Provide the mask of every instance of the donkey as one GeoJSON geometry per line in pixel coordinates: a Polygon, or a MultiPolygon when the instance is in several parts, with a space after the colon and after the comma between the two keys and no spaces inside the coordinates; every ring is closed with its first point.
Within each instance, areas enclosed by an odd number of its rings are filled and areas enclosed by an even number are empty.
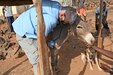
{"type": "Polygon", "coordinates": [[[89,28],[90,26],[84,21],[83,20],[81,17],[76,14],[76,18],[75,16],[75,12],[76,13],[74,8],[70,7],[68,7],[66,8],[70,9],[71,12],[72,10],[72,14],[74,17],[74,21],[73,23],[68,25],[68,24],[61,25],[63,24],[61,23],[59,23],[55,29],[54,27],[54,31],[50,33],[50,34],[49,38],[51,39],[48,44],[49,48],[50,46],[51,58],[51,62],[53,73],[55,75],[57,71],[58,54],[58,51],[66,41],[67,40],[69,36],[73,34],[73,35],[78,37],[78,38],[84,42],[92,45],[93,44],[95,40],[93,36],[89,30],[91,28],[89,28]]]}

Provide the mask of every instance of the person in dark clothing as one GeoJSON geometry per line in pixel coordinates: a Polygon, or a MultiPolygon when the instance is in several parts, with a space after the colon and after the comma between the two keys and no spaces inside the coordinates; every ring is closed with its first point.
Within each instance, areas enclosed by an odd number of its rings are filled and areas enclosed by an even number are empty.
{"type": "MultiPolygon", "coordinates": [[[[102,20],[103,28],[104,28],[109,32],[110,32],[109,29],[107,19],[108,11],[108,7],[107,7],[105,2],[103,2],[103,6],[102,15],[102,20]]],[[[100,12],[100,7],[97,7],[96,10],[96,22],[95,20],[96,24],[95,22],[95,27],[98,33],[99,28],[99,24],[100,12]]]]}
{"type": "Polygon", "coordinates": [[[2,9],[3,15],[6,20],[9,27],[9,31],[14,32],[12,25],[12,24],[14,21],[14,19],[12,11],[12,7],[10,6],[4,6],[2,9]]]}

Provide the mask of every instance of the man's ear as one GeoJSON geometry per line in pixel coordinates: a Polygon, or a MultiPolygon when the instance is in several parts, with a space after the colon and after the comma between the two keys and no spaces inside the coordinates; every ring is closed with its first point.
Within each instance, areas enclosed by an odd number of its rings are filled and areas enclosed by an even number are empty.
{"type": "Polygon", "coordinates": [[[59,14],[59,17],[63,15],[65,12],[65,10],[61,10],[59,14]]]}

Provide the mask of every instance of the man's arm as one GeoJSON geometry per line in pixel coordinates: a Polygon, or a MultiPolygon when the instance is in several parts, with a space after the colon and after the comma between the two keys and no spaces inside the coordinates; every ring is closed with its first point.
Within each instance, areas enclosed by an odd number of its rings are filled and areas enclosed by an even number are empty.
{"type": "Polygon", "coordinates": [[[113,59],[113,52],[103,49],[100,48],[95,46],[92,46],[92,48],[96,50],[98,52],[112,59],[113,59]]]}

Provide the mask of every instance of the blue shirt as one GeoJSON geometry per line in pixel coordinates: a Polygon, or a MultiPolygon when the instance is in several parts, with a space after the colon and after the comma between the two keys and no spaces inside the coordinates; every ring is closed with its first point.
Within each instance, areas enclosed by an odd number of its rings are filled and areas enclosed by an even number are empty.
{"type": "MultiPolygon", "coordinates": [[[[31,8],[27,10],[27,11],[23,13],[14,21],[12,25],[13,25],[14,30],[16,33],[17,34],[21,36],[24,36],[25,35],[29,38],[37,38],[36,33],[37,35],[37,18],[36,9],[35,7],[31,7],[31,8]]],[[[43,14],[45,25],[45,36],[47,36],[49,32],[53,30],[54,26],[55,28],[58,20],[59,12],[60,11],[62,7],[61,7],[60,3],[59,3],[55,1],[51,1],[47,0],[48,1],[43,1],[42,4],[42,8],[43,14]]]]}
{"type": "MultiPolygon", "coordinates": [[[[104,13],[108,13],[108,8],[107,6],[103,12],[102,10],[102,15],[104,15],[104,13]]],[[[100,7],[97,7],[96,9],[96,13],[100,13],[100,7]]],[[[99,14],[98,17],[99,19],[99,14]]]]}

